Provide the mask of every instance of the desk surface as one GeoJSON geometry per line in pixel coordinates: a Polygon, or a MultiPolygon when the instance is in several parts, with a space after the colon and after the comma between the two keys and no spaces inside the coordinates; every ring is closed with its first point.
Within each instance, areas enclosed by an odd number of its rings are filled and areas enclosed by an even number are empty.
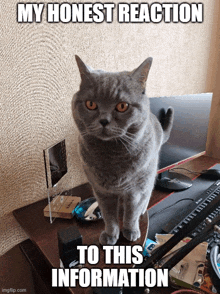
{"type": "MultiPolygon", "coordinates": [[[[58,230],[74,224],[77,225],[79,230],[83,237],[83,244],[86,245],[95,244],[99,245],[98,239],[101,232],[104,228],[104,224],[102,220],[94,223],[88,223],[84,224],[79,222],[74,218],[72,220],[56,219],[53,224],[50,224],[49,219],[43,216],[43,210],[47,204],[47,199],[45,199],[14,211],[14,216],[30,238],[38,247],[53,267],[59,267],[57,232],[58,230]]],[[[199,172],[203,170],[211,167],[215,164],[220,162],[220,160],[204,156],[202,156],[180,165],[183,167],[190,170],[199,172]]],[[[144,245],[145,239],[146,237],[148,221],[147,214],[145,214],[140,221],[140,227],[142,234],[141,238],[135,242],[130,242],[121,236],[117,244],[130,245],[139,244],[144,245]]],[[[84,199],[92,196],[92,191],[89,184],[85,184],[70,190],[70,194],[80,196],[84,199]]],[[[170,193],[154,190],[150,202],[149,207],[151,207],[161,200],[169,195],[170,193]]],[[[104,261],[104,255],[102,250],[100,250],[100,263],[95,267],[100,268],[106,268],[104,261]]],[[[193,178],[196,176],[184,170],[181,170],[181,173],[193,178]]],[[[173,290],[166,289],[165,293],[171,293],[173,290]]],[[[155,289],[150,292],[153,293],[161,293],[155,289]]],[[[74,293],[81,293],[78,288],[74,293]]],[[[91,267],[89,264],[85,267],[91,267]]],[[[116,267],[114,264],[112,267],[116,267]]]]}

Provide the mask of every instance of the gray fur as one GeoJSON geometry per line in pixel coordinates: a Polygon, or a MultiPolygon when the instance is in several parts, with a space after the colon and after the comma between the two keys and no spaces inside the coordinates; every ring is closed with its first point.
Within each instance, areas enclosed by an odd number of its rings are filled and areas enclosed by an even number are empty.
{"type": "Polygon", "coordinates": [[[75,94],[72,103],[73,116],[79,131],[79,150],[85,172],[100,206],[105,224],[105,229],[100,236],[100,243],[112,245],[116,243],[119,237],[120,230],[118,220],[118,213],[119,199],[123,199],[123,234],[129,241],[135,241],[140,237],[139,218],[147,208],[154,185],[157,169],[159,152],[162,144],[168,139],[171,130],[173,118],[173,111],[171,107],[160,123],[150,111],[149,100],[145,94],[146,81],[153,58],[146,59],[136,70],[129,72],[112,73],[92,69],[85,65],[80,58],[76,56],[81,78],[80,90],[75,94]],[[117,112],[116,105],[120,102],[126,102],[129,106],[125,112],[117,112]],[[85,104],[88,100],[96,103],[98,108],[90,111],[85,104]],[[100,123],[104,120],[108,124],[104,126],[100,123]]]}

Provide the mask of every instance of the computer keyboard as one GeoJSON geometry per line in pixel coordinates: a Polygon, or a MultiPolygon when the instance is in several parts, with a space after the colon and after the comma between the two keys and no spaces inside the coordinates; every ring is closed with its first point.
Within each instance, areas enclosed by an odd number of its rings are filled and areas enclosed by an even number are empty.
{"type": "MultiPolygon", "coordinates": [[[[205,191],[195,200],[194,204],[197,204],[180,222],[171,229],[171,227],[169,233],[174,234],[178,233],[180,229],[182,229],[184,225],[188,224],[189,222],[193,222],[194,218],[200,214],[202,214],[204,209],[204,208],[208,207],[206,206],[213,203],[211,202],[216,202],[217,199],[220,199],[220,179],[213,184],[205,191]]],[[[214,218],[215,218],[220,215],[220,205],[216,205],[218,206],[214,206],[212,212],[205,216],[202,222],[198,224],[198,225],[193,231],[188,234],[189,237],[193,238],[195,237],[203,231],[208,224],[210,219],[211,222],[214,218]]],[[[209,254],[212,247],[217,244],[219,245],[220,243],[220,233],[214,230],[210,237],[209,235],[206,240],[209,244],[207,252],[209,254]]],[[[220,222],[219,220],[216,224],[216,225],[220,226],[220,222]]]]}

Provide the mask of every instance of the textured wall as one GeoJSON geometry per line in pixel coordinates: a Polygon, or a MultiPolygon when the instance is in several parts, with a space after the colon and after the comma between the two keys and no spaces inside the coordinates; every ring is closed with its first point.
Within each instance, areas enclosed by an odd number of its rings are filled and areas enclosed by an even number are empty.
{"type": "Polygon", "coordinates": [[[135,69],[147,56],[153,56],[154,60],[148,81],[147,89],[150,96],[159,96],[198,93],[208,91],[206,81],[214,7],[214,1],[203,0],[205,11],[203,24],[166,24],[162,22],[158,24],[119,24],[116,20],[116,13],[114,23],[90,24],[49,24],[45,20],[41,23],[21,24],[16,22],[16,0],[0,0],[0,55],[1,80],[0,115],[0,162],[1,166],[0,183],[0,255],[25,238],[25,234],[14,219],[11,212],[17,208],[46,197],[46,187],[43,156],[43,150],[63,138],[67,139],[68,166],[69,171],[64,180],[65,188],[70,188],[86,181],[77,156],[76,144],[77,132],[71,116],[70,103],[74,92],[78,89],[80,80],[74,57],[76,53],[86,62],[94,67],[114,71],[135,69]]]}

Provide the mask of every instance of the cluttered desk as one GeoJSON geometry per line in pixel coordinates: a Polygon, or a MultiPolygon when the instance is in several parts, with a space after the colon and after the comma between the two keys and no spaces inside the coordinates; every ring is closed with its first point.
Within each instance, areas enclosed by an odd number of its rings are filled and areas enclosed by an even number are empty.
{"type": "MultiPolygon", "coordinates": [[[[148,212],[149,216],[149,230],[148,237],[154,245],[156,233],[159,240],[162,234],[176,232],[176,227],[181,227],[180,221],[184,221],[190,218],[189,212],[194,214],[194,210],[201,210],[204,205],[203,215],[201,223],[206,219],[208,215],[215,218],[216,210],[218,207],[217,198],[219,202],[218,182],[205,179],[197,178],[193,180],[193,186],[189,189],[182,192],[172,193],[155,189],[151,199],[148,212]],[[210,194],[205,197],[201,196],[208,187],[213,186],[212,182],[216,188],[208,203],[213,198],[214,203],[213,214],[209,210],[206,210],[205,201],[210,197],[210,194]],[[172,212],[181,211],[182,215],[176,223],[169,223],[169,216],[172,220],[170,210],[173,206],[172,212]],[[194,201],[189,200],[189,193],[194,201]],[[183,201],[184,195],[187,190],[187,195],[183,201]],[[183,207],[191,209],[184,211],[183,207]],[[194,204],[195,206],[191,206],[188,204],[194,204]],[[216,198],[213,195],[218,195],[216,198]]],[[[50,224],[49,220],[43,216],[43,210],[47,203],[46,199],[25,207],[15,210],[14,215],[33,243],[42,254],[51,268],[56,268],[60,266],[57,233],[60,229],[64,229],[74,224],[77,220],[71,219],[72,220],[56,219],[54,223],[50,224]]],[[[194,179],[195,176],[186,171],[191,170],[199,172],[211,168],[220,161],[206,156],[202,156],[183,164],[180,167],[185,169],[183,173],[194,179]]],[[[83,244],[96,244],[101,230],[103,229],[103,223],[100,219],[95,226],[91,226],[91,223],[84,225],[78,222],[77,223],[79,230],[83,237],[83,244]]],[[[218,293],[209,275],[205,271],[205,267],[201,267],[202,273],[196,280],[200,287],[197,287],[201,293],[218,293]],[[201,284],[204,284],[202,291],[201,284]],[[205,288],[204,281],[207,287],[205,288]]],[[[142,236],[135,244],[145,245],[146,230],[148,223],[146,214],[142,219],[140,225],[142,236]]],[[[87,184],[74,189],[74,194],[90,197],[92,192],[87,184]]],[[[204,250],[213,248],[214,243],[201,248],[204,255],[199,255],[202,259],[198,265],[202,264],[207,266],[207,257],[209,258],[211,252],[204,250]]],[[[150,289],[150,293],[174,293],[170,283],[168,288],[159,288],[155,287],[150,289]]],[[[69,293],[93,293],[91,288],[80,288],[71,289],[69,293]]],[[[159,257],[158,256],[153,261],[149,258],[144,261],[144,267],[151,267],[152,263],[156,263],[159,257]]],[[[175,284],[178,279],[174,278],[172,284],[181,288],[188,286],[186,283],[181,286],[175,284]]],[[[151,251],[154,246],[147,244],[146,250],[151,251]]],[[[99,263],[96,267],[105,268],[107,265],[99,263]]],[[[183,269],[191,267],[184,261],[183,269]]],[[[194,285],[195,283],[195,273],[191,274],[194,285]]],[[[119,244],[125,244],[126,240],[120,239],[119,244]]],[[[56,293],[56,288],[51,288],[51,293],[56,293]]],[[[28,249],[24,247],[25,254],[28,255],[28,249]]],[[[205,237],[201,242],[209,240],[205,237]]],[[[127,241],[126,245],[134,245],[127,241]]],[[[211,267],[209,263],[208,267],[209,271],[211,267]]],[[[47,273],[51,276],[51,270],[47,273]]],[[[64,287],[58,289],[64,291],[64,287]]],[[[177,273],[182,272],[178,269],[177,273]]],[[[197,284],[192,287],[196,288],[197,284]]],[[[219,164],[215,167],[219,168],[219,164]]],[[[28,259],[32,259],[31,255],[28,259]]],[[[161,249],[156,252],[161,252],[161,249]]],[[[215,242],[219,240],[212,240],[215,242]]]]}

